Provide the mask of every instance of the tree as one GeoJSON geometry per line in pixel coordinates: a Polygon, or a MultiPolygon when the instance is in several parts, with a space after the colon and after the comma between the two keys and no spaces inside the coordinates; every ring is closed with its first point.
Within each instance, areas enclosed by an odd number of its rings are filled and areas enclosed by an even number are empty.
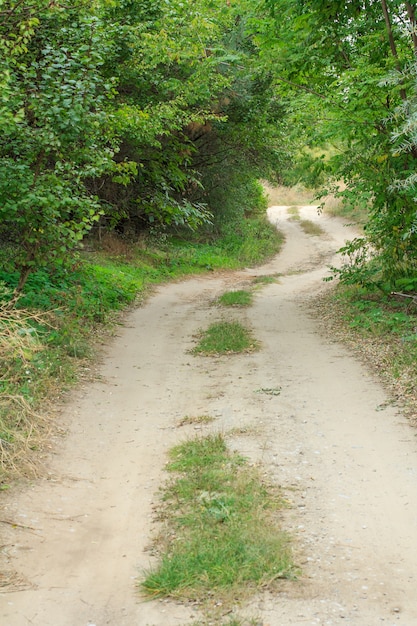
{"type": "Polygon", "coordinates": [[[99,0],[93,4],[79,0],[70,8],[61,2],[4,0],[0,9],[0,83],[3,89],[0,117],[0,240],[10,247],[8,266],[19,271],[18,291],[22,289],[29,272],[38,267],[63,263],[71,250],[75,249],[102,214],[110,226],[137,232],[150,226],[199,228],[215,220],[217,229],[224,220],[241,218],[250,205],[244,202],[244,193],[249,189],[252,203],[260,201],[256,178],[275,175],[282,161],[284,136],[280,125],[283,112],[271,88],[272,74],[259,63],[259,51],[249,24],[253,14],[250,1],[197,0],[190,5],[179,0],[99,0]]]}
{"type": "Polygon", "coordinates": [[[2,135],[0,150],[0,239],[10,246],[10,267],[19,270],[18,292],[22,289],[30,271],[40,266],[63,262],[68,252],[78,244],[100,214],[100,204],[85,188],[85,178],[100,174],[111,167],[112,152],[105,138],[105,104],[109,97],[110,87],[102,78],[99,69],[106,54],[106,44],[101,23],[87,3],[80,2],[72,9],[38,0],[30,4],[8,0],[3,2],[0,17],[1,80],[4,86],[0,124],[2,135]]]}
{"type": "MultiPolygon", "coordinates": [[[[113,130],[121,147],[116,159],[120,166],[135,165],[121,189],[119,177],[108,177],[95,185],[100,194],[113,208],[114,219],[129,229],[140,230],[151,224],[198,227],[207,223],[211,214],[216,222],[225,219],[225,207],[232,204],[231,212],[241,216],[241,209],[229,200],[240,195],[236,193],[237,171],[253,179],[276,171],[278,160],[278,141],[282,142],[282,133],[275,123],[281,112],[265,89],[269,80],[263,68],[256,67],[257,51],[246,28],[246,3],[239,1],[230,5],[222,0],[197,0],[191,5],[173,0],[168,3],[145,3],[134,1],[111,8],[106,15],[106,23],[112,22],[114,46],[105,68],[110,76],[116,71],[118,92],[113,113],[113,130]]],[[[239,181],[242,191],[248,181],[239,181]]]]}
{"type": "MultiPolygon", "coordinates": [[[[351,252],[363,261],[367,255],[356,254],[358,248],[373,250],[372,279],[384,288],[391,289],[400,281],[409,280],[417,273],[417,245],[415,175],[417,154],[414,130],[416,91],[416,35],[415,8],[413,3],[381,0],[366,2],[359,0],[328,2],[324,0],[265,0],[263,6],[273,18],[273,28],[258,28],[265,64],[275,63],[275,82],[278,92],[292,99],[292,122],[307,146],[324,146],[331,155],[327,161],[320,161],[334,181],[344,181],[346,188],[338,192],[346,202],[364,206],[370,211],[365,238],[354,242],[351,252]]],[[[370,276],[369,267],[363,262],[362,268],[366,268],[366,281],[370,276]]],[[[354,280],[360,278],[360,273],[356,272],[354,280]]]]}

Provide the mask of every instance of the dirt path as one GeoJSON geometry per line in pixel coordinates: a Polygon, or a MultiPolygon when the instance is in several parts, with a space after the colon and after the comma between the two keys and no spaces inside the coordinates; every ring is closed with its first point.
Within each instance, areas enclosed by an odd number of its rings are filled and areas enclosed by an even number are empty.
{"type": "Polygon", "coordinates": [[[13,587],[0,589],[0,626],[183,626],[198,618],[193,607],[164,602],[141,602],[135,591],[135,575],[153,561],[148,549],[157,490],[163,479],[166,449],[192,433],[236,429],[229,443],[254,460],[263,462],[266,473],[284,487],[293,504],[284,521],[294,536],[297,560],[304,570],[301,580],[285,584],[280,595],[262,594],[241,610],[265,626],[352,624],[356,626],[417,626],[417,438],[403,417],[387,404],[383,389],[344,347],[319,335],[315,320],[310,317],[304,302],[324,288],[321,279],[334,252],[350,235],[339,221],[316,216],[314,208],[302,208],[303,216],[320,220],[327,237],[307,237],[296,222],[288,221],[285,207],[272,207],[269,216],[288,235],[283,254],[258,270],[193,279],[161,287],[146,306],[133,312],[105,353],[98,382],[84,386],[67,406],[63,418],[69,430],[51,458],[49,477],[10,497],[3,496],[2,520],[15,521],[19,526],[1,523],[3,565],[16,580],[13,587]],[[222,317],[223,312],[209,304],[220,293],[262,274],[283,273],[278,283],[263,286],[256,294],[255,305],[248,310],[231,312],[251,325],[264,346],[258,354],[214,359],[188,356],[195,331],[222,317]],[[181,417],[211,414],[216,422],[197,431],[193,426],[179,427],[181,417]],[[258,392],[267,388],[281,389],[279,396],[258,392]]]}

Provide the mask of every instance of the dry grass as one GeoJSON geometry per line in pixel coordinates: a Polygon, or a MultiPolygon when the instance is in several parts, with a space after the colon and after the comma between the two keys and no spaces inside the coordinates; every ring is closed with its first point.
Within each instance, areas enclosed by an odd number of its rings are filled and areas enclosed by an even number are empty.
{"type": "Polygon", "coordinates": [[[315,192],[311,190],[308,190],[300,186],[289,188],[282,186],[273,187],[265,183],[264,187],[268,200],[268,206],[285,206],[304,205],[315,204],[314,200],[315,192]]]}
{"type": "Polygon", "coordinates": [[[1,370],[0,381],[0,483],[4,483],[13,477],[25,475],[32,476],[38,473],[39,456],[37,452],[41,447],[50,434],[50,424],[48,418],[34,410],[30,400],[18,393],[11,392],[25,367],[30,367],[33,356],[38,352],[45,349],[36,330],[36,325],[40,324],[44,326],[49,323],[49,315],[32,313],[24,310],[17,310],[5,306],[0,309],[0,366],[1,370]]]}
{"type": "Polygon", "coordinates": [[[339,216],[341,212],[342,201],[341,198],[336,198],[334,194],[329,194],[324,201],[323,208],[324,213],[331,216],[339,216]]]}
{"type": "Polygon", "coordinates": [[[0,381],[9,379],[11,372],[11,367],[10,363],[18,359],[24,364],[31,360],[33,353],[43,349],[42,344],[34,327],[31,323],[45,323],[41,316],[21,310],[10,309],[5,307],[0,309],[0,362],[2,372],[0,376],[0,381]]]}
{"type": "Polygon", "coordinates": [[[122,258],[126,260],[132,260],[134,256],[134,248],[129,241],[113,232],[106,232],[100,236],[96,244],[99,249],[111,257],[122,258]]]}
{"type": "Polygon", "coordinates": [[[33,588],[33,585],[30,583],[23,577],[16,572],[12,571],[5,571],[0,573],[0,593],[9,593],[15,591],[17,592],[33,588]]]}
{"type": "Polygon", "coordinates": [[[325,234],[325,232],[321,226],[315,222],[308,220],[304,219],[306,220],[300,220],[300,225],[302,229],[306,234],[314,236],[320,236],[324,234],[325,234]]]}
{"type": "Polygon", "coordinates": [[[23,397],[1,394],[0,399],[0,483],[19,476],[35,476],[39,474],[40,464],[39,451],[50,437],[51,429],[51,423],[48,417],[34,411],[23,397]]]}
{"type": "Polygon", "coordinates": [[[342,200],[333,194],[329,194],[325,199],[319,201],[316,197],[317,191],[306,189],[301,186],[297,186],[290,188],[280,186],[274,187],[264,184],[264,188],[268,199],[268,206],[288,206],[287,214],[291,215],[293,220],[299,220],[299,211],[298,207],[309,205],[322,205],[323,212],[331,216],[346,216],[342,204],[342,200]]]}
{"type": "Polygon", "coordinates": [[[189,416],[187,415],[180,419],[177,424],[179,428],[180,427],[190,425],[204,425],[212,423],[216,419],[209,415],[203,415],[189,416]]]}

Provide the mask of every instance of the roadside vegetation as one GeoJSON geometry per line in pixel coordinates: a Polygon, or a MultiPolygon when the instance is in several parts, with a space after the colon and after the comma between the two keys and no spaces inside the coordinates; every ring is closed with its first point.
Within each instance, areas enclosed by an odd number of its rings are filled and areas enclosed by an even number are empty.
{"type": "Polygon", "coordinates": [[[159,516],[162,527],[155,540],[154,550],[158,563],[146,573],[140,583],[141,590],[151,597],[168,597],[195,602],[212,617],[217,616],[217,623],[232,623],[230,614],[239,603],[260,588],[273,588],[280,579],[293,578],[297,572],[292,559],[289,539],[280,529],[280,511],[287,506],[281,492],[267,484],[259,469],[251,465],[240,455],[229,450],[224,436],[218,433],[207,436],[188,440],[171,449],[167,470],[172,475],[162,490],[159,516]]]}
{"type": "Polygon", "coordinates": [[[94,376],[94,357],[104,338],[118,322],[120,312],[128,306],[141,304],[156,284],[194,273],[236,268],[261,262],[279,250],[283,238],[262,217],[254,217],[241,225],[238,233],[220,237],[213,243],[183,238],[166,234],[144,236],[136,245],[114,235],[104,238],[101,243],[94,239],[86,241],[86,250],[73,257],[72,264],[50,270],[43,268],[31,273],[17,302],[13,301],[17,274],[0,270],[0,480],[4,489],[12,476],[36,473],[53,422],[47,418],[54,405],[77,380],[94,376]]]}

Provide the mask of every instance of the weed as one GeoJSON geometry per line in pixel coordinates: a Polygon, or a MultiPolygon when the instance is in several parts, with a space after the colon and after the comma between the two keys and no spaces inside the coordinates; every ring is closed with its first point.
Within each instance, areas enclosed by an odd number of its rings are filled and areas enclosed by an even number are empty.
{"type": "Polygon", "coordinates": [[[186,426],[187,425],[191,425],[208,424],[214,422],[215,418],[209,415],[199,415],[197,416],[185,416],[178,421],[178,427],[186,426]]]}
{"type": "Polygon", "coordinates": [[[274,275],[262,275],[258,276],[253,279],[253,283],[257,285],[258,284],[262,285],[263,284],[271,284],[275,283],[280,275],[281,274],[276,274],[274,275]]]}
{"type": "Polygon", "coordinates": [[[261,393],[267,395],[277,396],[281,394],[282,388],[280,387],[277,387],[273,388],[261,388],[256,390],[256,393],[261,393]]]}
{"type": "Polygon", "coordinates": [[[197,354],[213,355],[238,353],[247,352],[251,352],[259,349],[259,343],[253,336],[251,331],[238,322],[231,322],[224,321],[213,323],[206,331],[202,331],[199,336],[200,341],[196,347],[190,353],[197,354]]]}
{"type": "Polygon", "coordinates": [[[246,307],[251,305],[253,300],[253,293],[249,291],[245,290],[238,290],[234,291],[225,292],[218,300],[219,304],[224,306],[239,307],[246,307]]]}
{"type": "Polygon", "coordinates": [[[189,440],[170,450],[171,461],[166,468],[176,476],[164,487],[161,517],[167,523],[157,542],[161,550],[160,564],[146,573],[140,588],[153,597],[170,596],[186,599],[201,600],[214,595],[217,602],[232,597],[244,597],[257,586],[271,583],[275,579],[292,577],[294,571],[290,554],[288,538],[277,527],[277,514],[283,505],[280,495],[264,483],[258,470],[248,465],[241,455],[229,451],[223,438],[220,434],[189,440]]]}

